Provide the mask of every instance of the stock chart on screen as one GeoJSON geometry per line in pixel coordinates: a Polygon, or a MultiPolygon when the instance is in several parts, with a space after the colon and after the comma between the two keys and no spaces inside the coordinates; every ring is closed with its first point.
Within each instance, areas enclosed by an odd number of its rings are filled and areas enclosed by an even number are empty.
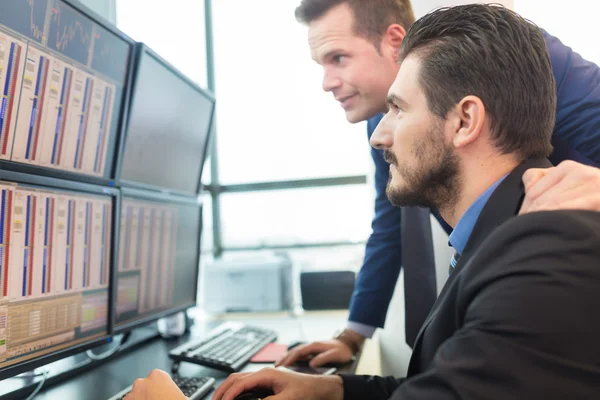
{"type": "Polygon", "coordinates": [[[101,177],[106,177],[110,170],[113,155],[111,150],[114,145],[119,122],[118,118],[125,91],[126,79],[132,43],[61,0],[13,0],[0,2],[0,89],[2,96],[0,115],[0,159],[60,170],[101,177]]]}

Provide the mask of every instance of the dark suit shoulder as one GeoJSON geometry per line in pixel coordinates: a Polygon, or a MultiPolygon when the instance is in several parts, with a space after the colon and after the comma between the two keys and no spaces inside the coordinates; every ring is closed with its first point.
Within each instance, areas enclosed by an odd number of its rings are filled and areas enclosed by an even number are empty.
{"type": "Polygon", "coordinates": [[[514,217],[503,224],[494,233],[497,235],[505,235],[508,237],[523,233],[534,235],[546,233],[555,234],[559,236],[586,233],[598,240],[600,237],[600,212],[584,210],[559,210],[557,211],[543,211],[530,213],[514,217]]]}
{"type": "MultiPolygon", "coordinates": [[[[600,264],[600,213],[591,211],[575,210],[563,210],[538,212],[517,216],[508,220],[493,231],[483,242],[470,261],[467,270],[478,275],[481,269],[485,269],[485,275],[492,275],[523,270],[541,269],[548,271],[553,268],[558,269],[566,267],[570,269],[579,268],[586,268],[590,265],[600,264]],[[488,267],[493,264],[494,270],[488,267]]],[[[595,268],[596,273],[600,274],[600,268],[595,268]]]]}
{"type": "Polygon", "coordinates": [[[533,213],[513,218],[495,230],[484,242],[465,267],[459,281],[458,309],[462,310],[460,318],[468,326],[494,333],[506,338],[519,337],[520,345],[574,362],[588,363],[600,359],[600,349],[592,351],[591,347],[597,347],[597,334],[600,330],[600,291],[600,213],[587,211],[554,211],[533,213]]]}

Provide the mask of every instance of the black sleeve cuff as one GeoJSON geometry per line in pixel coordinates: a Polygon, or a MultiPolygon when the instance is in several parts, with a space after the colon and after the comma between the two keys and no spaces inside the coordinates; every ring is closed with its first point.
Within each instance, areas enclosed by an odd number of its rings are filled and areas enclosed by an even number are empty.
{"type": "Polygon", "coordinates": [[[344,374],[340,374],[343,382],[343,386],[344,400],[364,400],[362,399],[379,400],[388,399],[396,388],[399,386],[404,379],[398,380],[392,377],[384,377],[344,374]]]}

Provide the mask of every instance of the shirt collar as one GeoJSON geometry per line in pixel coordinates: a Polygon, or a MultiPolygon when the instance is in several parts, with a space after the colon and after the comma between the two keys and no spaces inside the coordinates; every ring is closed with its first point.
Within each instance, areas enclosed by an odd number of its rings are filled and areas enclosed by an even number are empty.
{"type": "Polygon", "coordinates": [[[508,174],[498,180],[482,193],[468,209],[461,218],[452,232],[449,237],[449,245],[453,247],[459,255],[462,254],[476,222],[483,208],[495,190],[506,177],[508,174]]]}

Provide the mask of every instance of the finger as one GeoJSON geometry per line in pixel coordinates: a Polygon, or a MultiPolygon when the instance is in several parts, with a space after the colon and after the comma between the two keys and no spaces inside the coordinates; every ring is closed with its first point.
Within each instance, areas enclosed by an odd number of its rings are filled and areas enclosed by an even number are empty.
{"type": "MultiPolygon", "coordinates": [[[[563,178],[567,176],[567,172],[565,168],[554,167],[546,170],[544,175],[534,183],[526,187],[526,195],[532,198],[537,198],[541,194],[548,190],[551,187],[559,183],[563,178]]],[[[537,175],[536,171],[532,173],[537,175]]]]}
{"type": "Polygon", "coordinates": [[[299,346],[288,353],[284,358],[280,360],[277,366],[288,366],[294,364],[298,360],[307,356],[320,353],[326,351],[330,349],[330,345],[320,342],[315,342],[308,344],[299,346]]]}
{"type": "Polygon", "coordinates": [[[586,181],[577,176],[571,176],[567,175],[561,180],[551,187],[550,187],[536,198],[529,201],[525,205],[525,200],[519,214],[544,210],[554,210],[563,208],[559,204],[566,202],[570,202],[571,198],[580,197],[589,197],[590,193],[589,185],[586,185],[586,181]]]}
{"type": "Polygon", "coordinates": [[[142,389],[142,388],[144,384],[144,380],[143,378],[139,378],[134,381],[134,382],[131,389],[124,399],[131,400],[141,397],[142,389]]]}
{"type": "Polygon", "coordinates": [[[553,187],[559,184],[567,175],[563,171],[556,168],[550,170],[541,178],[533,184],[525,188],[525,197],[520,210],[519,215],[530,211],[531,205],[543,194],[549,191],[553,187]]]}
{"type": "Polygon", "coordinates": [[[596,192],[590,193],[589,187],[582,185],[581,186],[564,191],[557,190],[556,193],[545,194],[532,203],[529,212],[571,209],[575,209],[598,210],[600,206],[600,193],[596,192]]]}
{"type": "Polygon", "coordinates": [[[281,366],[288,366],[293,364],[299,359],[303,357],[298,353],[299,348],[297,348],[292,351],[289,352],[283,357],[275,364],[276,367],[281,366]]]}
{"type": "Polygon", "coordinates": [[[162,370],[158,369],[154,369],[148,374],[147,379],[153,382],[158,382],[162,383],[167,382],[171,382],[172,380],[171,375],[166,372],[162,370]]]}
{"type": "Polygon", "coordinates": [[[139,392],[144,384],[145,379],[141,378],[139,378],[135,380],[132,386],[132,390],[129,392],[135,394],[139,392]]]}
{"type": "Polygon", "coordinates": [[[561,209],[570,210],[589,210],[600,211],[600,195],[593,198],[579,199],[573,199],[570,201],[562,204],[561,209]]]}
{"type": "Polygon", "coordinates": [[[242,378],[247,375],[249,374],[247,373],[234,373],[229,376],[224,382],[219,385],[213,396],[213,400],[217,400],[221,399],[224,393],[238,380],[242,378]]]}
{"type": "Polygon", "coordinates": [[[329,363],[340,363],[348,360],[342,360],[343,356],[342,352],[338,349],[331,349],[331,350],[321,353],[316,356],[310,361],[309,366],[313,368],[317,368],[329,363]]]}
{"type": "Polygon", "coordinates": [[[547,174],[547,169],[537,168],[533,168],[526,171],[525,172],[522,177],[523,183],[526,189],[536,183],[543,177],[547,174]]]}
{"type": "Polygon", "coordinates": [[[289,365],[288,359],[295,357],[296,352],[301,348],[306,346],[309,344],[303,344],[297,346],[290,350],[289,350],[284,354],[282,356],[279,360],[276,361],[275,366],[276,367],[281,366],[285,366],[289,365]]]}
{"type": "MultiPolygon", "coordinates": [[[[571,160],[567,160],[560,163],[558,166],[541,170],[544,175],[538,181],[526,186],[526,190],[533,199],[537,198],[542,193],[546,192],[549,188],[557,185],[566,177],[575,182],[583,182],[589,175],[590,171],[595,169],[592,167],[586,166],[571,160]]],[[[531,169],[525,172],[532,171],[533,178],[537,177],[539,169],[531,169]]]]}
{"type": "Polygon", "coordinates": [[[244,392],[252,390],[252,389],[261,388],[273,389],[278,375],[280,372],[270,368],[268,369],[264,369],[258,372],[249,374],[235,381],[235,383],[229,387],[222,397],[222,400],[234,400],[239,395],[244,392]]]}
{"type": "Polygon", "coordinates": [[[283,365],[287,365],[285,363],[288,357],[290,356],[291,352],[292,351],[288,351],[280,358],[275,363],[275,367],[277,367],[283,365]]]}

